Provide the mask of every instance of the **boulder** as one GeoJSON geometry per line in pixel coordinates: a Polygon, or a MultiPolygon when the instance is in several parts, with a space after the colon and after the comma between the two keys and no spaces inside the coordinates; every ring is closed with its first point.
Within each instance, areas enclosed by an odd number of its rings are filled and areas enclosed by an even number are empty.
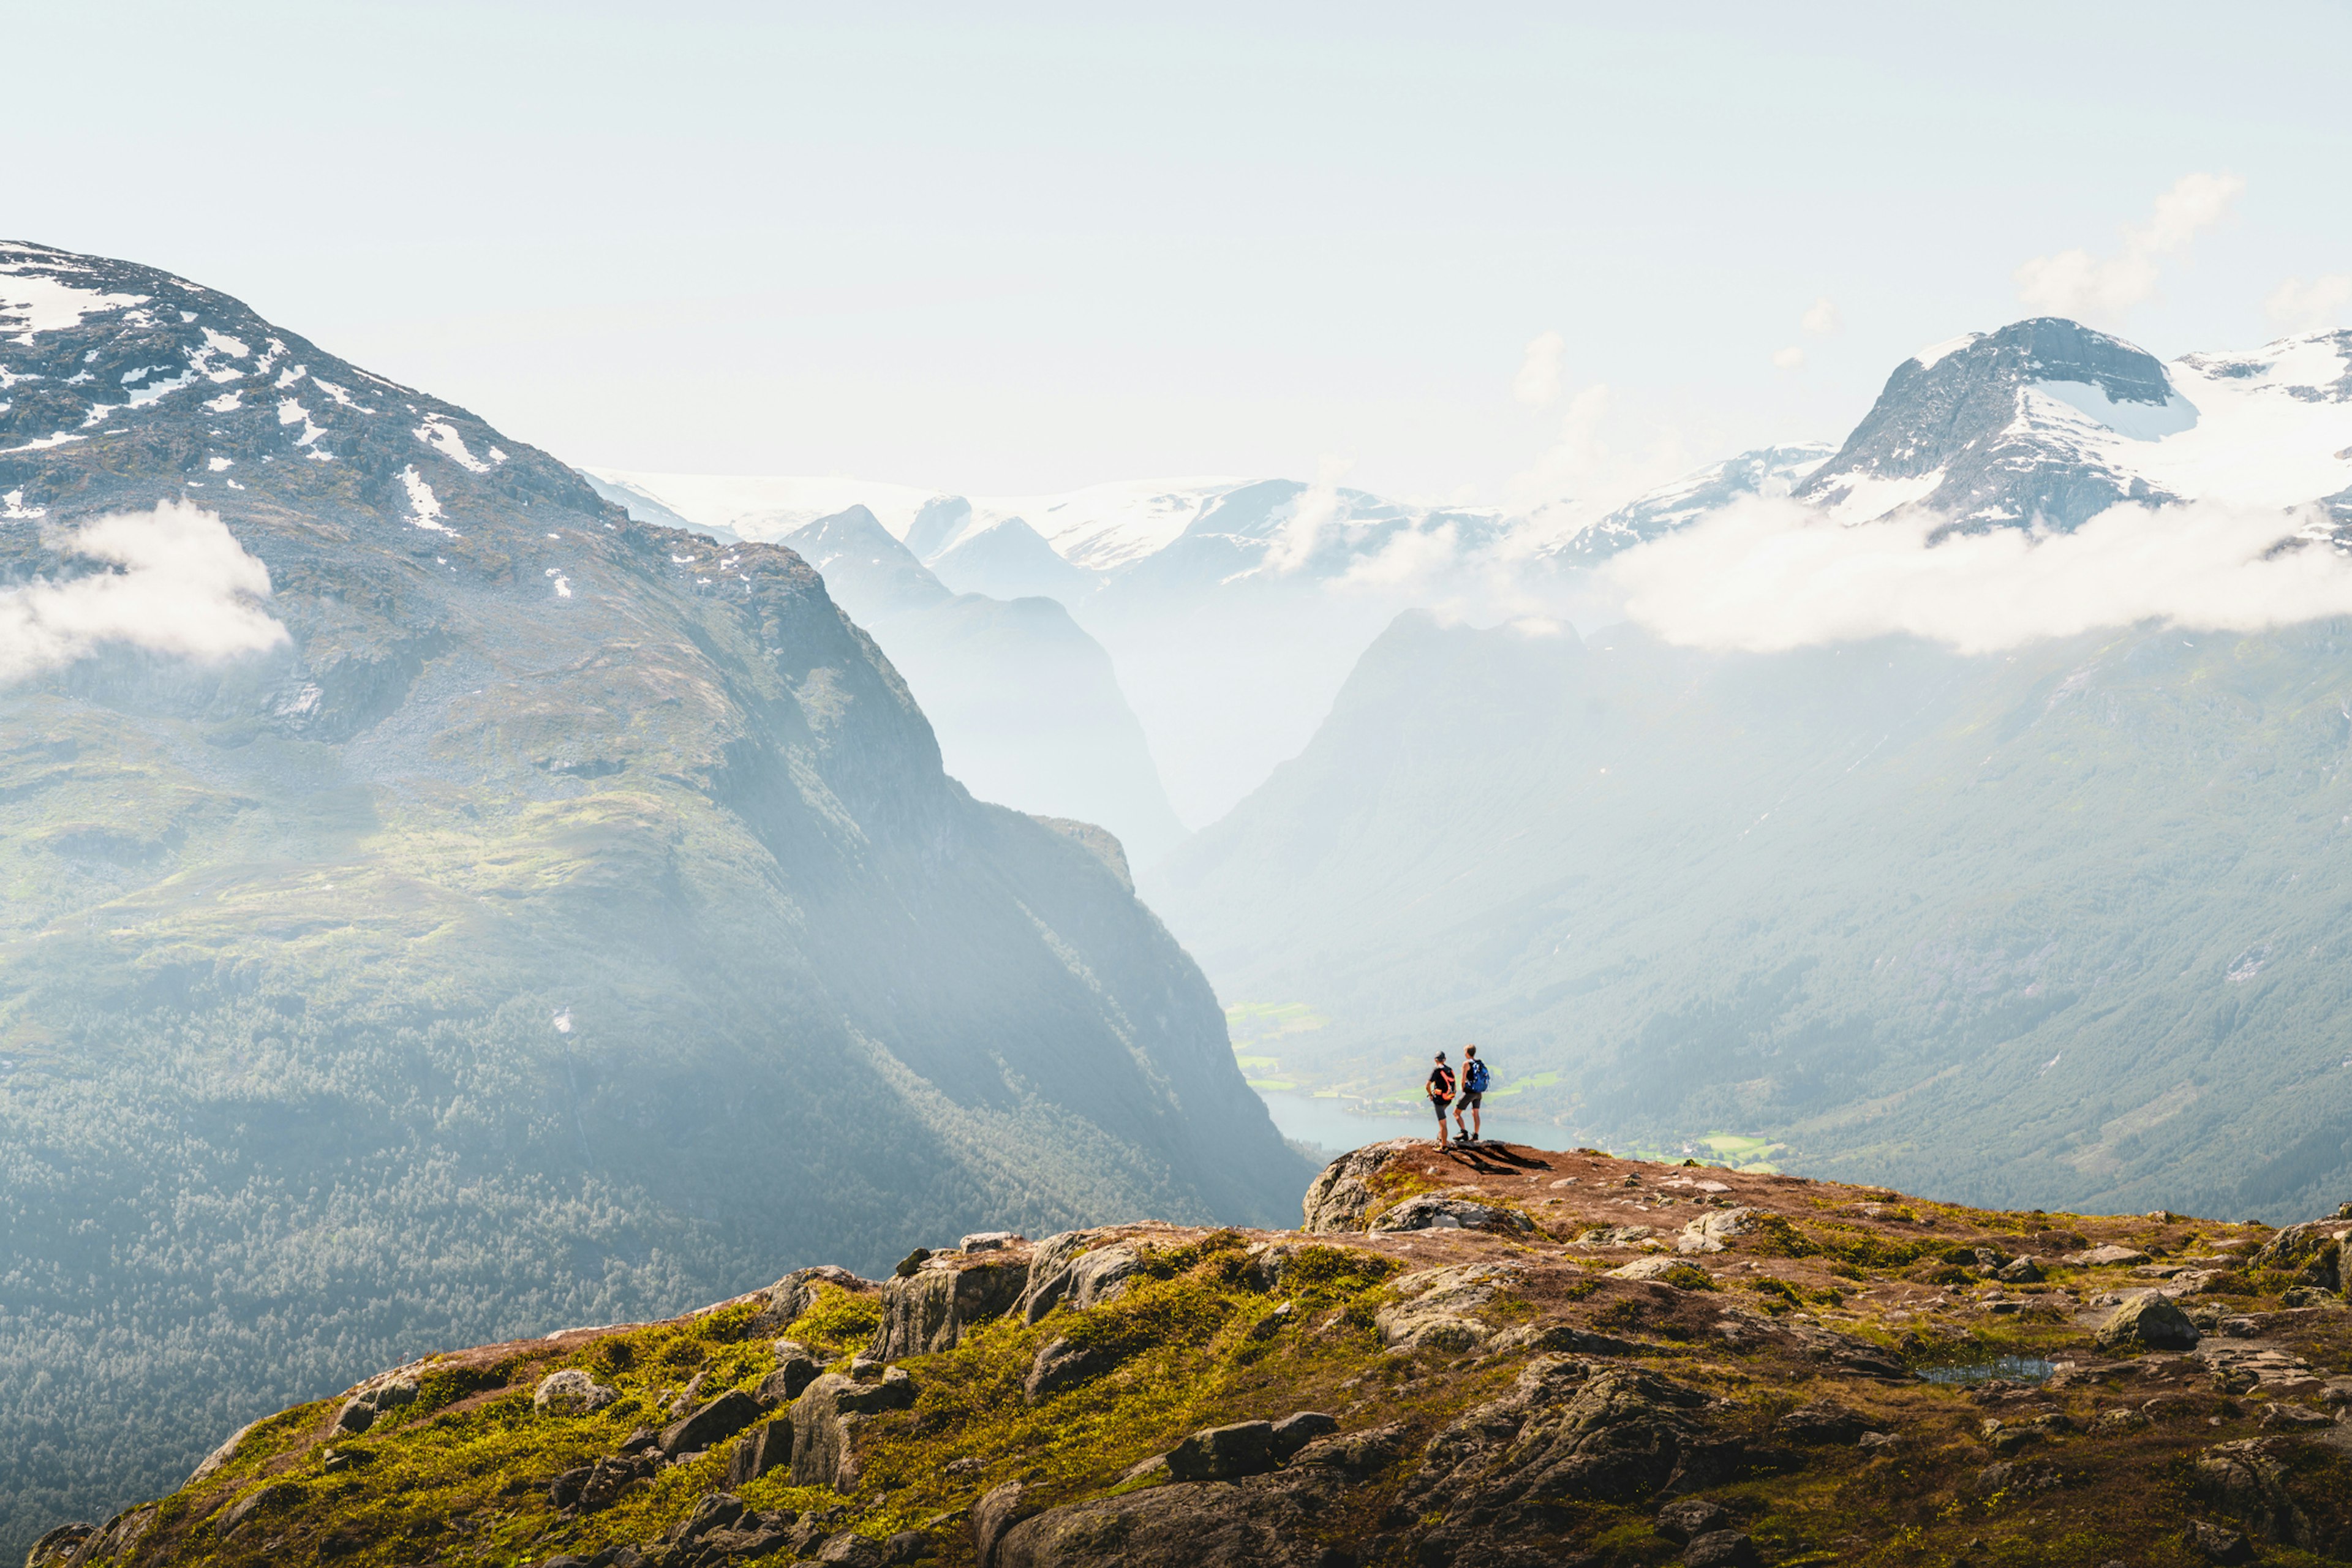
{"type": "Polygon", "coordinates": [[[1857,1442],[1868,1429],[1869,1424],[1861,1414],[1840,1405],[1826,1400],[1811,1402],[1789,1412],[1775,1424],[1775,1433],[1786,1440],[1804,1446],[1850,1446],[1857,1442]]]}
{"type": "Polygon", "coordinates": [[[2006,1283],[2016,1284],[2042,1282],[2045,1278],[2045,1273],[2035,1259],[2030,1257],[2019,1257],[1995,1269],[1995,1278],[2006,1283]]]}
{"type": "Polygon", "coordinates": [[[2294,1275],[2302,1285],[2330,1292],[2342,1292],[2346,1286],[2343,1260],[2345,1245],[2352,1231],[2343,1217],[2292,1225],[2276,1233],[2251,1259],[2251,1267],[2273,1269],[2294,1275]]]}
{"type": "Polygon", "coordinates": [[[266,1483],[243,1496],[215,1517],[214,1527],[216,1537],[226,1537],[257,1514],[289,1505],[302,1496],[304,1489],[297,1482],[278,1480],[266,1483]]]}
{"type": "Polygon", "coordinates": [[[1003,1315],[1019,1301],[1028,1277],[1029,1258],[1007,1249],[977,1253],[936,1254],[923,1262],[910,1276],[887,1281],[884,1288],[884,1320],[866,1354],[880,1362],[952,1350],[967,1327],[1003,1315]]]}
{"type": "Polygon", "coordinates": [[[1336,1467],[1304,1464],[1302,1460],[1283,1470],[1208,1484],[1152,1486],[1034,1513],[1006,1529],[980,1568],[1331,1568],[1353,1559],[1328,1542],[1335,1514],[1346,1497],[1347,1475],[1336,1467]]]}
{"type": "Polygon", "coordinates": [[[779,1416],[748,1431],[736,1445],[730,1458],[725,1484],[732,1489],[790,1464],[794,1428],[789,1416],[779,1416]]]}
{"type": "Polygon", "coordinates": [[[366,1431],[382,1414],[415,1402],[419,1386],[414,1377],[387,1375],[362,1385],[340,1408],[334,1424],[336,1431],[356,1434],[366,1431]]]}
{"type": "Polygon", "coordinates": [[[1269,1441],[1273,1456],[1277,1462],[1287,1460],[1311,1442],[1337,1432],[1339,1424],[1334,1415],[1320,1412],[1297,1412],[1273,1425],[1269,1441]]]}
{"type": "Polygon", "coordinates": [[[1116,1366],[1121,1358],[1116,1351],[1107,1346],[1082,1346],[1066,1338],[1055,1338],[1040,1349],[1024,1383],[1024,1400],[1031,1405],[1094,1378],[1116,1366]]]}
{"type": "Polygon", "coordinates": [[[1011,1247],[1026,1245],[1026,1237],[1013,1231],[992,1231],[969,1234],[961,1237],[959,1244],[960,1250],[968,1253],[1003,1250],[1011,1247]]]}
{"type": "Polygon", "coordinates": [[[1654,1521],[1654,1533],[1685,1545],[1696,1538],[1726,1529],[1731,1524],[1731,1516],[1720,1503],[1700,1498],[1687,1498],[1670,1502],[1659,1510],[1654,1521]]]}
{"type": "Polygon", "coordinates": [[[2158,1294],[2151,1292],[2132,1298],[2119,1306],[2097,1332],[2097,1343],[2109,1351],[2152,1350],[2185,1350],[2194,1348],[2201,1338],[2197,1328],[2177,1304],[2158,1294]]]}
{"type": "Polygon", "coordinates": [[[1749,1207],[1733,1207],[1706,1214],[1685,1225],[1674,1240],[1676,1251],[1685,1254],[1711,1254],[1725,1251],[1729,1241],[1751,1228],[1757,1211],[1749,1207]]]}
{"type": "Polygon", "coordinates": [[[859,1294],[880,1289],[880,1282],[866,1279],[836,1266],[822,1265],[792,1271],[760,1293],[761,1306],[745,1331],[752,1338],[780,1333],[814,1301],[820,1287],[830,1285],[859,1294]]]}
{"type": "Polygon", "coordinates": [[[533,1397],[534,1409],[560,1414],[591,1413],[613,1403],[618,1398],[616,1389],[598,1384],[584,1371],[572,1367],[546,1375],[537,1385],[533,1397]]]}
{"type": "Polygon", "coordinates": [[[803,1346],[793,1341],[778,1341],[775,1347],[778,1366],[764,1378],[755,1395],[764,1406],[772,1407],[791,1403],[823,1372],[822,1363],[803,1346]]]}
{"type": "Polygon", "coordinates": [[[1547,1356],[1528,1363],[1509,1394],[1465,1412],[1430,1441],[1416,1472],[1403,1485],[1406,1497],[1474,1498],[1469,1510],[1448,1512],[1447,1531],[1459,1531],[1458,1551],[1473,1551],[1480,1519],[1503,1517],[1523,1504],[1531,1509],[1580,1500],[1624,1504],[1656,1496],[1698,1490],[1737,1478],[1746,1448],[1738,1438],[1712,1432],[1704,1415],[1710,1399],[1702,1392],[1634,1368],[1547,1356]]]}
{"type": "Polygon", "coordinates": [[[1024,1321],[1034,1324],[1064,1301],[1079,1310],[1113,1299],[1124,1289],[1127,1280],[1141,1267],[1141,1255],[1133,1247],[1120,1242],[1097,1247],[1093,1239],[1099,1232],[1066,1232],[1046,1239],[1034,1252],[1018,1305],[1024,1321]]]}
{"type": "Polygon", "coordinates": [[[1364,1230],[1365,1217],[1379,1200],[1368,1183],[1392,1161],[1412,1152],[1427,1152],[1421,1140],[1393,1140],[1360,1148],[1331,1162],[1318,1174],[1303,1199],[1302,1230],[1316,1234],[1364,1230]]]}
{"type": "Polygon", "coordinates": [[[740,1390],[730,1390],[705,1403],[663,1429],[656,1443],[664,1456],[674,1457],[685,1453],[709,1450],[751,1425],[761,1414],[761,1403],[751,1394],[740,1390]]]}
{"type": "Polygon", "coordinates": [[[2109,1244],[2067,1254],[2062,1261],[2076,1267],[2099,1267],[2119,1265],[2143,1265],[2151,1261],[2149,1256],[2145,1252],[2121,1245],[2109,1244]]]}
{"type": "Polygon", "coordinates": [[[2256,1554],[2242,1534],[2203,1521],[2191,1521],[2187,1532],[2189,1542],[2208,1562],[2217,1564],[2243,1564],[2256,1562],[2256,1554]]]}
{"type": "Polygon", "coordinates": [[[999,1546],[1005,1534],[1017,1523],[1039,1511],[1024,1502],[1024,1485],[1017,1480],[998,1486],[982,1496],[971,1510],[975,1548],[979,1568],[996,1568],[999,1546]]]}
{"type": "Polygon", "coordinates": [[[1659,1256],[1639,1259],[1608,1271],[1610,1277],[1633,1280],[1659,1281],[1685,1289],[1712,1289],[1714,1278],[1702,1268],[1681,1256],[1659,1256]]]}
{"type": "Polygon", "coordinates": [[[1198,1431],[1184,1438],[1167,1456],[1171,1478],[1177,1481],[1225,1480],[1263,1472],[1274,1467],[1273,1424],[1255,1420],[1198,1431]]]}
{"type": "Polygon", "coordinates": [[[901,1369],[890,1368],[877,1383],[862,1383],[831,1372],[817,1377],[792,1405],[793,1442],[791,1459],[792,1486],[830,1486],[846,1492],[856,1486],[855,1436],[859,1425],[877,1414],[912,1407],[918,1394],[912,1378],[901,1369]]]}
{"type": "Polygon", "coordinates": [[[210,1453],[196,1468],[183,1484],[183,1489],[194,1485],[211,1475],[232,1458],[246,1437],[260,1423],[257,1420],[238,1428],[210,1453]]]}
{"type": "Polygon", "coordinates": [[[1682,1558],[1685,1568],[1760,1568],[1761,1560],[1748,1536],[1734,1530],[1720,1530],[1691,1539],[1682,1558]]]}
{"type": "Polygon", "coordinates": [[[843,1568],[886,1568],[890,1560],[881,1543],[851,1531],[844,1531],[825,1538],[813,1553],[813,1561],[843,1568]]]}
{"type": "Polygon", "coordinates": [[[1642,1247],[1653,1241],[1656,1234],[1652,1226],[1636,1225],[1605,1227],[1591,1227],[1579,1234],[1576,1239],[1578,1245],[1589,1247],[1642,1247]]]}
{"type": "Polygon", "coordinates": [[[1532,1220],[1516,1211],[1445,1194],[1426,1193],[1413,1195],[1379,1214],[1365,1228],[1371,1233],[1390,1233],[1433,1229],[1475,1229],[1494,1232],[1525,1234],[1536,1230],[1532,1220]]]}

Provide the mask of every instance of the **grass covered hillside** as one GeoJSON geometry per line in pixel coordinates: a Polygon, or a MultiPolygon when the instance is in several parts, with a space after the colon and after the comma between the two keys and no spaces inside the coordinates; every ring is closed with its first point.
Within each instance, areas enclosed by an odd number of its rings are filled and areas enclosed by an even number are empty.
{"type": "Polygon", "coordinates": [[[923,1237],[1007,1224],[1039,1231],[1152,1212],[1195,1223],[1272,1221],[1307,1175],[1241,1080],[1207,983],[1130,890],[1099,834],[982,804],[942,771],[931,731],[896,673],[796,554],[633,523],[562,466],[450,405],[367,374],[200,286],[127,264],[9,246],[0,268],[37,307],[0,346],[0,582],[17,617],[0,626],[0,1547],[172,1485],[230,1427],[347,1381],[345,1367],[576,1322],[654,1317],[750,1287],[794,1258],[882,1268],[923,1237]]]}
{"type": "Polygon", "coordinates": [[[1718,1133],[1767,1139],[1789,1167],[2006,1205],[2040,1202],[2094,1210],[2165,1207],[2285,1221],[2351,1191],[2352,858],[2352,629],[2326,621],[2256,637],[2136,629],[2042,642],[1974,658],[1905,639],[1761,656],[1674,648],[1626,626],[1585,637],[1447,626],[1404,616],[1366,654],[1315,742],[1232,814],[1146,875],[1144,889],[1233,1004],[1298,1005],[1325,1023],[1285,1037],[1265,1078],[1377,1099],[1412,1091],[1434,1046],[1477,1040],[1511,1109],[1615,1144],[1673,1150],[1718,1133]]]}
{"type": "Polygon", "coordinates": [[[1127,1225],[1029,1240],[996,1234],[910,1255],[883,1280],[818,1268],[679,1319],[570,1331],[421,1358],[235,1434],[184,1487],[113,1520],[59,1530],[32,1553],[34,1566],[292,1563],[662,1565],[745,1563],[1062,1565],[1829,1564],[2173,1565],[2352,1562],[2352,1328],[2341,1258],[2352,1216],[2294,1226],[1989,1210],[1837,1184],[1496,1144],[1448,1152],[1399,1142],[1335,1161],[1307,1194],[1302,1231],[1127,1225]]]}

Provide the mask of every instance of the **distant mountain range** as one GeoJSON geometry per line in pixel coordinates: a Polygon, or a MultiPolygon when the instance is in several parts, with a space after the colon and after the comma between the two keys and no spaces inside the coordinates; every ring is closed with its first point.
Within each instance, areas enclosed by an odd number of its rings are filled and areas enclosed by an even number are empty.
{"type": "MultiPolygon", "coordinates": [[[[794,1258],[884,1270],[915,1245],[982,1227],[1050,1230],[1144,1213],[1265,1224],[1290,1213],[1307,1174],[1241,1079],[1210,987],[1131,889],[1123,858],[1099,828],[985,805],[943,772],[935,736],[898,671],[792,550],[632,521],[560,463],[458,407],[349,363],[226,296],[152,268],[20,244],[0,246],[0,1543],[21,1549],[38,1524],[170,1485],[243,1420],[439,1346],[657,1313],[764,1283],[794,1258]]],[[[1069,655],[1074,704],[1106,683],[1063,616],[1028,645],[1069,655]]],[[[961,629],[947,602],[933,641],[998,637],[1003,605],[961,629]]]]}
{"type": "MultiPolygon", "coordinates": [[[[1142,882],[1230,1003],[1289,1005],[1322,1026],[1287,1032],[1265,1076],[1377,1100],[1404,1097],[1431,1046],[1477,1038],[1499,1071],[1496,1106],[1557,1120],[1586,1138],[1677,1149],[1724,1134],[1809,1171],[2094,1211],[2199,1206],[2278,1218],[2337,1197],[2352,1175],[2352,992],[2342,963],[2352,919],[2352,622],[2322,620],[2254,636],[2123,626],[1969,658],[1904,637],[1759,656],[1668,647],[1635,626],[1486,630],[1406,616],[1363,655],[1311,745],[1142,882]]],[[[1570,540],[1561,555],[1593,562],[1775,489],[1858,527],[1912,514],[1950,530],[2071,530],[2114,503],[2210,502],[2273,513],[2281,548],[2330,549],[2352,475],[2352,332],[2167,363],[2067,321],[2032,321],[1906,360],[1843,447],[1753,452],[1624,508],[1570,540]]]]}

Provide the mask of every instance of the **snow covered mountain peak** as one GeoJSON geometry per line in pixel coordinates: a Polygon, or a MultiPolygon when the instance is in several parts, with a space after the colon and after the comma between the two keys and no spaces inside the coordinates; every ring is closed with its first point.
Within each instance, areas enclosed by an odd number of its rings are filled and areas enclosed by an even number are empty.
{"type": "Polygon", "coordinates": [[[2189,354],[2168,363],[2126,341],[2061,318],[2036,318],[1934,346],[1897,365],[1874,407],[1837,453],[1792,491],[1845,523],[1865,522],[1917,506],[1943,514],[1958,529],[2045,526],[2067,531],[2117,502],[2166,503],[2195,500],[2282,509],[2318,502],[2342,524],[2352,518],[2352,332],[2302,334],[2247,353],[2189,354]]]}

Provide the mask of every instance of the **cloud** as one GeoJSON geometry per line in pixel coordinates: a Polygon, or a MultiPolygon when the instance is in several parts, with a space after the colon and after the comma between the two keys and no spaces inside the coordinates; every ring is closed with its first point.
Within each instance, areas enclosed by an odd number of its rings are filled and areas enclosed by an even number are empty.
{"type": "Polygon", "coordinates": [[[1818,336],[1832,335],[1840,331],[1843,325],[1841,314],[1832,300],[1825,296],[1818,299],[1807,310],[1801,319],[1801,325],[1806,333],[1818,336]]]}
{"type": "Polygon", "coordinates": [[[1337,488],[1351,466],[1350,460],[1327,454],[1318,458],[1317,479],[1293,500],[1291,514],[1268,552],[1265,564],[1274,572],[1287,574],[1308,563],[1325,531],[1339,520],[1346,507],[1337,488]]]}
{"type": "Polygon", "coordinates": [[[2126,230],[2122,252],[2103,259],[2079,247],[2027,260],[2014,273],[2020,301],[2051,313],[2116,324],[2132,309],[2155,295],[2159,278],[2158,258],[2184,248],[2197,234],[2222,220],[2245,184],[2238,175],[2191,173],[2157,198],[2147,225],[2126,230]]]}
{"type": "Polygon", "coordinates": [[[286,629],[259,606],[272,593],[267,567],[245,551],[215,514],[168,500],[149,512],[108,514],[71,531],[56,530],[44,541],[59,555],[108,563],[114,569],[49,579],[37,578],[26,586],[0,593],[0,680],[20,679],[68,664],[108,645],[128,646],[205,662],[266,650],[289,641],[286,629]]]}
{"type": "Polygon", "coordinates": [[[1771,362],[1775,367],[1784,370],[1796,370],[1804,364],[1806,357],[1805,351],[1800,346],[1791,345],[1775,352],[1771,357],[1771,362]]]}
{"type": "Polygon", "coordinates": [[[1603,571],[1631,618],[1674,644],[1764,652],[1908,634],[1976,654],[2099,628],[2151,622],[2212,630],[2248,631],[2352,613],[2352,562],[2323,545],[2280,551],[2273,547],[2311,520],[2273,510],[2241,510],[2201,503],[2158,509],[2117,505],[2066,534],[2036,536],[2013,529],[1948,536],[1930,547],[1935,517],[1843,527],[1797,502],[1756,499],[1617,556],[1603,571]]]}
{"type": "Polygon", "coordinates": [[[1523,362],[1512,382],[1513,395],[1521,403],[1538,407],[1548,405],[1558,398],[1562,388],[1565,341],[1559,331],[1546,331],[1529,341],[1525,349],[1523,362]]]}
{"type": "Polygon", "coordinates": [[[2299,278],[2290,278],[2274,289],[2264,303],[2270,319],[2294,331],[2325,331],[2340,321],[2352,303],[2352,273],[2317,276],[2307,283],[2299,278]]]}

